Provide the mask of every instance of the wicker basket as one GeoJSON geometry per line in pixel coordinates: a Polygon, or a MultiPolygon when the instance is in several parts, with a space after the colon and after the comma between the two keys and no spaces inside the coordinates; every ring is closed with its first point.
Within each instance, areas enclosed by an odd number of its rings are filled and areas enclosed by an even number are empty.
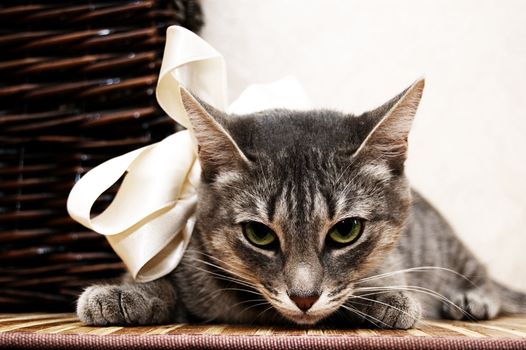
{"type": "MultiPolygon", "coordinates": [[[[87,230],[70,219],[65,208],[67,195],[76,180],[91,168],[112,157],[157,141],[174,132],[177,126],[162,111],[155,101],[154,90],[161,61],[166,27],[177,23],[195,31],[202,26],[200,7],[192,0],[168,1],[139,0],[129,1],[5,1],[0,7],[0,48],[3,60],[0,67],[0,311],[45,310],[71,310],[81,289],[94,281],[114,278],[124,271],[123,265],[102,236],[87,230]]],[[[113,199],[114,187],[99,198],[95,212],[103,209],[113,199]]]]}

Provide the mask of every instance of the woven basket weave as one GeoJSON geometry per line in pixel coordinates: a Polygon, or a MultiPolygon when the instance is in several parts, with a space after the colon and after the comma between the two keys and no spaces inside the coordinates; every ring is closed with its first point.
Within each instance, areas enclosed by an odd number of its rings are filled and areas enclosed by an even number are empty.
{"type": "MultiPolygon", "coordinates": [[[[71,310],[81,289],[92,282],[113,278],[124,271],[123,265],[102,236],[87,230],[70,219],[65,208],[67,196],[75,181],[93,167],[108,159],[131,150],[160,140],[175,131],[176,125],[162,111],[155,101],[154,92],[161,61],[166,27],[175,23],[196,31],[203,25],[198,2],[190,0],[168,1],[139,0],[129,1],[42,1],[5,1],[0,7],[0,48],[2,55],[0,66],[0,311],[27,310],[71,310]]],[[[115,191],[113,187],[99,198],[94,212],[102,210],[111,200],[115,191]]]]}

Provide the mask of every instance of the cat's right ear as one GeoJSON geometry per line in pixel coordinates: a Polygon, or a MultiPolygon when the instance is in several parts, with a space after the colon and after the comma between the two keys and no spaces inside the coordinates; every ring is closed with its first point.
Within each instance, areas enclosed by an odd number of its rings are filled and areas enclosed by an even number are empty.
{"type": "Polygon", "coordinates": [[[384,160],[395,173],[402,173],[406,157],[408,136],[411,126],[414,117],[421,99],[425,83],[424,79],[420,79],[413,84],[397,96],[375,110],[368,113],[369,116],[376,124],[366,137],[354,155],[355,158],[364,157],[369,159],[384,160]]]}
{"type": "Polygon", "coordinates": [[[186,90],[182,88],[180,89],[182,101],[198,144],[198,156],[201,164],[203,177],[210,182],[220,173],[225,172],[238,172],[244,169],[249,163],[249,161],[232,138],[220,123],[186,90]]]}

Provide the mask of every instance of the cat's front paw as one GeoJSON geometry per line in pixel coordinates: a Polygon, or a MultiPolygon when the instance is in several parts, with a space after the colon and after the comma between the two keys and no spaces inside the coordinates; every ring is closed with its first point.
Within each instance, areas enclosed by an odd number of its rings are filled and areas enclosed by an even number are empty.
{"type": "Polygon", "coordinates": [[[443,304],[442,315],[447,318],[457,320],[465,319],[470,320],[485,320],[495,318],[498,313],[500,306],[499,298],[495,295],[482,289],[471,289],[467,290],[464,290],[453,293],[449,296],[449,302],[443,304]]]}
{"type": "Polygon", "coordinates": [[[370,323],[380,328],[395,329],[408,329],[414,327],[421,317],[421,306],[419,302],[409,295],[403,292],[394,292],[390,293],[380,294],[373,299],[369,298],[371,302],[364,312],[366,313],[368,317],[363,316],[370,323]]]}
{"type": "Polygon", "coordinates": [[[77,314],[80,320],[89,325],[101,326],[116,325],[142,325],[156,323],[160,322],[159,316],[163,311],[161,305],[161,301],[157,298],[149,298],[139,290],[118,285],[109,286],[106,285],[102,286],[92,286],[86,289],[79,298],[77,304],[77,314]]]}

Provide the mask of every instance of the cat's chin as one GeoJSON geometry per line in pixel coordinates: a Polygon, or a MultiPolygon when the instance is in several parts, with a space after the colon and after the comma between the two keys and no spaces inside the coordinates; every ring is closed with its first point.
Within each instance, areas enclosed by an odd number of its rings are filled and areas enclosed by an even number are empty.
{"type": "Polygon", "coordinates": [[[319,322],[330,315],[331,312],[322,313],[316,312],[318,313],[292,313],[288,312],[284,313],[282,311],[282,315],[286,317],[289,320],[296,324],[301,325],[313,325],[319,322]]]}
{"type": "Polygon", "coordinates": [[[292,321],[297,324],[300,325],[313,325],[317,323],[322,319],[321,317],[306,315],[301,315],[303,316],[293,318],[292,321]]]}

